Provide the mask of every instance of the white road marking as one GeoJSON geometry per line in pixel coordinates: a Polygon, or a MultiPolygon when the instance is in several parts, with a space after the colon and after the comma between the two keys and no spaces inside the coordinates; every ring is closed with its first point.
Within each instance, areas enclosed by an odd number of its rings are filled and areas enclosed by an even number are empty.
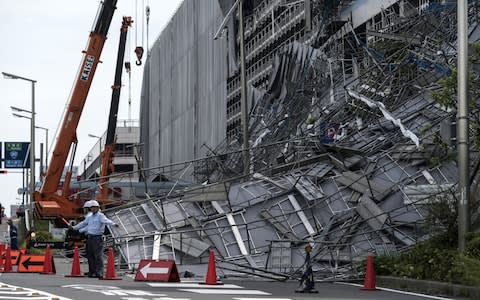
{"type": "MultiPolygon", "coordinates": [[[[438,296],[434,296],[418,293],[410,292],[392,289],[379,287],[375,287],[380,290],[398,293],[408,295],[427,298],[431,299],[442,300],[455,300],[451,298],[440,297],[438,296]]],[[[352,285],[353,286],[363,287],[364,286],[360,284],[341,282],[336,282],[336,284],[352,285]]]]}
{"type": "Polygon", "coordinates": [[[146,283],[152,287],[162,287],[167,288],[165,287],[171,288],[169,287],[176,288],[205,288],[226,289],[243,288],[243,287],[236,285],[232,284],[216,285],[212,285],[200,284],[200,282],[180,283],[160,282],[157,282],[153,283],[146,283]]]}
{"type": "Polygon", "coordinates": [[[35,300],[49,300],[53,298],[60,300],[72,300],[72,299],[55,295],[44,291],[23,287],[16,286],[4,283],[0,283],[2,293],[3,295],[5,290],[10,290],[9,296],[0,296],[0,299],[18,300],[22,299],[35,300]],[[13,297],[11,295],[17,295],[13,297]]]}
{"type": "Polygon", "coordinates": [[[42,296],[34,297],[26,295],[27,296],[21,297],[4,296],[0,296],[0,299],[15,300],[49,300],[52,298],[49,296],[42,296]]]}
{"type": "Polygon", "coordinates": [[[12,289],[12,290],[7,291],[3,290],[0,290],[0,294],[16,295],[27,294],[32,294],[32,291],[24,291],[26,290],[21,291],[17,291],[12,289]]]}
{"type": "Polygon", "coordinates": [[[291,300],[293,299],[287,298],[232,298],[235,300],[291,300]]]}
{"type": "Polygon", "coordinates": [[[151,300],[190,300],[190,298],[175,298],[163,297],[161,298],[155,298],[151,300]]]}
{"type": "Polygon", "coordinates": [[[113,286],[93,285],[84,284],[86,285],[77,284],[72,285],[66,285],[61,287],[66,287],[75,289],[88,291],[91,292],[100,293],[107,296],[139,296],[162,297],[167,295],[161,294],[152,293],[148,291],[138,290],[132,290],[122,289],[118,287],[113,286]]]}
{"type": "Polygon", "coordinates": [[[231,294],[236,295],[234,294],[241,295],[272,295],[269,293],[257,290],[250,290],[230,289],[180,289],[178,290],[183,291],[201,294],[231,294]]]}

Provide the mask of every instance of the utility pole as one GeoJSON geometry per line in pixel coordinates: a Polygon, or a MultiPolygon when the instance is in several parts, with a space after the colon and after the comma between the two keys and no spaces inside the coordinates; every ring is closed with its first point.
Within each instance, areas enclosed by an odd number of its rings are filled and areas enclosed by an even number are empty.
{"type": "Polygon", "coordinates": [[[467,0],[458,0],[457,3],[458,34],[458,58],[457,63],[458,75],[457,82],[458,86],[457,93],[458,102],[457,113],[457,134],[458,166],[459,178],[458,189],[460,194],[460,198],[458,204],[458,249],[460,253],[464,253],[466,249],[466,243],[465,236],[469,229],[470,220],[469,211],[470,194],[469,165],[469,139],[468,130],[469,126],[468,113],[468,49],[468,39],[467,35],[468,23],[468,5],[467,0]]]}

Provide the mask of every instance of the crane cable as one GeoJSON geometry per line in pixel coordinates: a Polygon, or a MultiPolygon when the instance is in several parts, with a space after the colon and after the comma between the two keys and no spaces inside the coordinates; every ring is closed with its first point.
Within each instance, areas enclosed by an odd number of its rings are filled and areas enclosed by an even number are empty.
{"type": "Polygon", "coordinates": [[[150,11],[149,0],[147,0],[147,5],[145,9],[146,21],[146,33],[147,45],[146,43],[147,49],[147,59],[149,56],[149,27],[150,11]]]}
{"type": "MultiPolygon", "coordinates": [[[[129,78],[128,81],[128,119],[130,122],[131,118],[131,62],[130,64],[131,58],[131,53],[129,50],[128,53],[125,58],[125,64],[124,62],[126,72],[127,72],[129,78]]],[[[127,44],[130,50],[131,44],[131,34],[127,34],[127,44]]]]}
{"type": "MultiPolygon", "coordinates": [[[[138,0],[136,0],[135,15],[136,15],[137,25],[135,28],[135,42],[137,46],[136,47],[134,51],[137,57],[136,65],[139,66],[143,63],[142,62],[141,60],[143,56],[144,50],[143,46],[144,38],[144,33],[143,35],[144,29],[144,17],[142,13],[142,23],[141,27],[142,33],[142,41],[141,46],[139,46],[137,37],[138,25],[139,24],[138,19],[138,0]]],[[[142,10],[143,12],[143,7],[145,7],[145,2],[146,1],[142,0],[142,10]]]]}

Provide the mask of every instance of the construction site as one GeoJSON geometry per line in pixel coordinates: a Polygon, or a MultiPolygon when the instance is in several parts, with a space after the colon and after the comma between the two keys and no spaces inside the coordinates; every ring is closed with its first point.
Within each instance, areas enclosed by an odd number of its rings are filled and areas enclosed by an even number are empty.
{"type": "MultiPolygon", "coordinates": [[[[224,274],[239,273],[281,280],[299,276],[305,259],[305,246],[312,246],[312,265],[317,279],[357,278],[359,265],[370,255],[395,255],[430,237],[433,231],[442,229],[425,226],[430,206],[441,201],[453,203],[457,200],[458,168],[456,157],[456,97],[451,82],[456,80],[457,46],[457,18],[456,3],[422,0],[379,1],[292,1],[278,0],[244,1],[244,25],[247,124],[242,123],[242,103],[238,13],[233,13],[223,28],[219,27],[235,1],[201,1],[186,0],[148,53],[144,75],[140,119],[141,168],[137,170],[145,197],[131,197],[126,204],[103,212],[121,227],[113,228],[111,242],[119,248],[122,267],[133,270],[141,259],[174,259],[184,270],[208,263],[210,249],[214,249],[219,270],[224,274]],[[220,29],[221,38],[213,38],[220,29]]],[[[480,53],[476,43],[480,38],[480,2],[469,1],[468,12],[472,95],[476,95],[480,53]]],[[[470,167],[473,199],[477,196],[480,161],[478,154],[478,102],[472,99],[470,115],[470,167]]],[[[120,173],[110,177],[111,182],[124,180],[132,174],[120,173]]],[[[478,210],[472,210],[472,223],[478,230],[478,210]]]]}

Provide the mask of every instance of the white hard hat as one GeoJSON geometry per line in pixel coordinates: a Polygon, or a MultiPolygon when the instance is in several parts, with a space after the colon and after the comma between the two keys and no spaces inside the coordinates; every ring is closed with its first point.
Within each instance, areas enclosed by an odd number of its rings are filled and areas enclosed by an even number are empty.
{"type": "Polygon", "coordinates": [[[83,206],[83,208],[90,208],[91,206],[91,201],[93,200],[88,200],[87,202],[86,200],[83,206]]]}
{"type": "Polygon", "coordinates": [[[95,200],[91,200],[89,201],[90,203],[90,207],[100,207],[99,203],[95,200]]]}

